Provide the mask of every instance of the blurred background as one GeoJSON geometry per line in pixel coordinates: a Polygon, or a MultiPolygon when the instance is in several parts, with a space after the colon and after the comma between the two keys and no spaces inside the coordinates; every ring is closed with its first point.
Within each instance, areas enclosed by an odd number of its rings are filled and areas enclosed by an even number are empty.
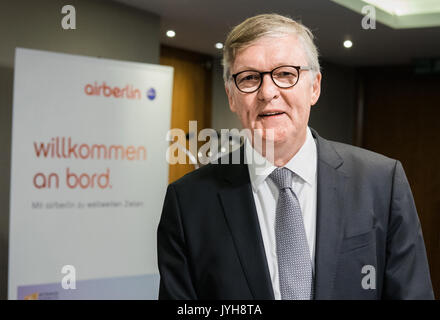
{"type": "MultiPolygon", "coordinates": [[[[325,138],[363,147],[401,161],[411,186],[422,225],[436,298],[440,297],[440,173],[437,167],[440,159],[440,135],[437,128],[440,124],[440,0],[376,0],[372,1],[316,0],[301,1],[271,0],[214,1],[198,0],[120,0],[116,1],[80,0],[61,1],[55,0],[2,0],[0,4],[0,278],[0,299],[7,299],[7,289],[12,103],[15,47],[20,47],[138,62],[166,65],[174,67],[174,80],[171,128],[182,128],[187,134],[189,120],[198,120],[197,131],[206,128],[240,128],[239,122],[230,111],[223,84],[221,60],[222,44],[231,28],[248,17],[261,13],[279,13],[300,20],[313,31],[319,51],[323,77],[321,99],[312,109],[310,125],[325,138]],[[61,29],[61,8],[68,4],[76,8],[76,30],[61,29]],[[362,7],[375,4],[377,20],[373,29],[371,20],[366,22],[362,7]]],[[[170,165],[169,182],[173,181],[195,168],[195,165],[170,165]]]]}

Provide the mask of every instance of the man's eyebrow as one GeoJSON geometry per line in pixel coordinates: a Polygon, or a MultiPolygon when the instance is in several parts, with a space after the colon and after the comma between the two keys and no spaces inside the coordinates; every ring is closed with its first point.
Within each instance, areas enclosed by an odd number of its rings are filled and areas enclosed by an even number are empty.
{"type": "Polygon", "coordinates": [[[263,70],[256,68],[248,66],[241,66],[236,69],[240,71],[237,71],[234,73],[251,70],[256,71],[270,71],[279,67],[284,66],[301,66],[301,64],[295,63],[277,63],[271,68],[267,70],[263,70]]]}
{"type": "Polygon", "coordinates": [[[237,70],[242,70],[240,71],[236,71],[238,72],[250,70],[253,70],[258,71],[259,69],[252,67],[248,66],[245,66],[237,68],[237,70]]]}

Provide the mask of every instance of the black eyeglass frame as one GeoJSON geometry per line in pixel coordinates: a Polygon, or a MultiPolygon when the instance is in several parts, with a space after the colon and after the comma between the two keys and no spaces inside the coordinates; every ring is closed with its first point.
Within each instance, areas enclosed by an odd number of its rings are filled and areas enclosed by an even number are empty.
{"type": "Polygon", "coordinates": [[[244,70],[237,73],[231,75],[237,88],[240,92],[247,93],[253,93],[259,90],[263,82],[264,75],[266,74],[270,74],[270,76],[274,84],[278,87],[284,89],[292,88],[293,87],[298,83],[300,76],[300,72],[301,70],[308,71],[313,69],[309,66],[299,66],[287,65],[283,65],[277,67],[270,71],[261,72],[256,70],[244,70]],[[278,69],[285,67],[292,67],[296,69],[298,73],[298,76],[296,81],[293,85],[285,87],[279,86],[275,81],[273,78],[273,72],[278,69]],[[256,72],[260,74],[260,83],[256,89],[252,91],[244,91],[240,89],[237,83],[237,76],[245,72],[256,72]]]}

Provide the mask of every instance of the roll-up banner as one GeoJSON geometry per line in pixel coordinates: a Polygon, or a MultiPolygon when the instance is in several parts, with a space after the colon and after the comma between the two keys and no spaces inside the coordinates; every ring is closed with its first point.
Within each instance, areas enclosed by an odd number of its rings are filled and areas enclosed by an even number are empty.
{"type": "Polygon", "coordinates": [[[8,299],[157,299],[159,280],[156,249],[156,232],[168,179],[168,164],[166,160],[167,141],[166,136],[170,126],[173,72],[171,67],[80,56],[17,48],[15,58],[10,204],[9,273],[8,299]]]}

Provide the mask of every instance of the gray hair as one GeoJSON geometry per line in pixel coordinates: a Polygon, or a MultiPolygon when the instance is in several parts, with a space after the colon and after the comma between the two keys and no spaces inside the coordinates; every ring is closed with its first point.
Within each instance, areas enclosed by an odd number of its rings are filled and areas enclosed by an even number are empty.
{"type": "Polygon", "coordinates": [[[226,84],[230,77],[230,69],[235,59],[238,50],[247,47],[261,38],[268,36],[282,36],[296,34],[305,51],[308,63],[312,70],[312,74],[315,75],[320,71],[320,67],[318,57],[318,51],[313,41],[314,37],[310,29],[302,24],[291,19],[291,18],[276,14],[262,14],[247,19],[240,24],[234,27],[227,37],[225,43],[223,51],[223,59],[222,63],[224,68],[223,77],[226,84]]]}

